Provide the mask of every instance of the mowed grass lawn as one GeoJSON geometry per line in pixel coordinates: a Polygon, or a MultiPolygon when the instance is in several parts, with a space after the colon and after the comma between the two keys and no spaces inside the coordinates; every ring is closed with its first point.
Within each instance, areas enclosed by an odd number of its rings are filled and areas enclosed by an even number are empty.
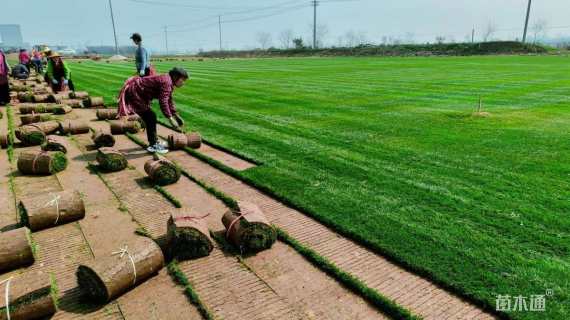
{"type": "MultiPolygon", "coordinates": [[[[494,308],[497,295],[525,296],[528,308],[531,295],[540,295],[552,290],[553,296],[546,296],[546,312],[510,312],[511,317],[519,319],[567,319],[570,314],[570,149],[570,58],[566,57],[499,57],[391,58],[312,58],[167,62],[155,64],[161,73],[176,64],[186,67],[192,74],[192,80],[175,94],[175,101],[189,128],[200,131],[207,139],[262,162],[262,166],[246,171],[244,175],[271,189],[346,234],[351,235],[400,262],[494,308]],[[486,118],[471,116],[480,96],[483,100],[483,109],[492,115],[486,118]]],[[[77,87],[105,97],[108,102],[113,102],[124,80],[134,72],[132,64],[83,63],[71,65],[77,87]]]]}

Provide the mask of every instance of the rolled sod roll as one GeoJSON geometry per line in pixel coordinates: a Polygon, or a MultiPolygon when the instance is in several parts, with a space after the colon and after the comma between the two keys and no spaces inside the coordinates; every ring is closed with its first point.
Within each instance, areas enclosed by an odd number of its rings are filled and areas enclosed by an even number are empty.
{"type": "Polygon", "coordinates": [[[131,244],[119,248],[105,257],[101,257],[86,264],[79,266],[76,273],[78,283],[81,291],[87,296],[100,303],[104,303],[114,299],[141,283],[155,274],[164,266],[164,258],[160,247],[151,239],[144,237],[137,237],[137,240],[131,244]]]}
{"type": "Polygon", "coordinates": [[[168,136],[168,140],[169,148],[175,150],[182,149],[186,147],[190,147],[196,149],[200,148],[201,144],[201,138],[200,134],[196,132],[186,134],[180,133],[175,133],[168,136]]]}
{"type": "Polygon", "coordinates": [[[24,92],[28,90],[28,88],[24,85],[20,83],[12,83],[10,86],[10,90],[16,92],[24,92]]]}
{"type": "Polygon", "coordinates": [[[182,261],[201,257],[208,256],[213,249],[214,243],[210,235],[206,219],[207,215],[199,216],[195,214],[183,213],[178,212],[172,214],[168,221],[168,242],[170,246],[170,253],[172,257],[182,261]]]}
{"type": "Polygon", "coordinates": [[[53,105],[39,104],[25,104],[20,106],[19,110],[20,114],[41,113],[50,113],[52,112],[54,107],[53,105]]]}
{"type": "Polygon", "coordinates": [[[53,114],[65,114],[69,113],[73,111],[73,109],[71,106],[60,104],[61,105],[56,105],[53,109],[53,114]]]}
{"type": "Polygon", "coordinates": [[[37,94],[33,95],[33,102],[39,103],[43,103],[48,102],[49,98],[49,94],[37,94]]]}
{"type": "Polygon", "coordinates": [[[117,110],[113,109],[98,109],[96,113],[98,120],[106,120],[117,119],[118,114],[117,110]]]}
{"type": "Polygon", "coordinates": [[[67,153],[68,147],[69,149],[69,144],[68,140],[64,137],[55,135],[50,135],[46,137],[46,142],[40,147],[44,151],[59,151],[65,153],[67,153]]]}
{"type": "Polygon", "coordinates": [[[92,133],[92,139],[94,143],[97,148],[106,147],[113,147],[115,144],[115,140],[114,136],[109,133],[107,133],[99,130],[92,133]]]}
{"type": "Polygon", "coordinates": [[[141,130],[141,126],[139,122],[137,121],[132,121],[116,120],[110,122],[110,127],[112,135],[116,135],[128,133],[133,133],[133,134],[138,132],[141,130]]]}
{"type": "Polygon", "coordinates": [[[67,166],[67,159],[64,153],[60,152],[43,152],[45,151],[37,152],[26,151],[21,153],[20,154],[17,163],[18,170],[23,174],[42,175],[50,175],[64,170],[67,166]]]}
{"type": "Polygon", "coordinates": [[[46,122],[43,122],[26,125],[20,127],[14,132],[19,140],[26,145],[30,146],[39,145],[43,144],[46,140],[46,136],[55,132],[59,129],[59,124],[55,121],[50,121],[46,122]]]}
{"type": "Polygon", "coordinates": [[[247,252],[255,252],[270,248],[276,240],[277,235],[276,231],[256,204],[238,201],[239,210],[233,209],[227,211],[222,218],[222,222],[226,229],[226,237],[230,242],[247,252]]]}
{"type": "Polygon", "coordinates": [[[69,95],[71,99],[83,99],[81,100],[88,98],[89,96],[88,92],[84,91],[75,91],[70,93],[69,95]]]}
{"type": "Polygon", "coordinates": [[[28,115],[25,115],[20,117],[20,122],[21,120],[22,125],[25,125],[34,123],[50,121],[54,119],[52,115],[32,114],[28,115]]]}
{"type": "Polygon", "coordinates": [[[97,107],[104,106],[104,101],[102,97],[87,97],[89,98],[85,98],[83,101],[84,106],[88,108],[92,108],[97,107]]]}
{"type": "Polygon", "coordinates": [[[82,108],[83,106],[83,100],[81,99],[63,99],[61,103],[69,106],[73,108],[82,108]]]}
{"type": "Polygon", "coordinates": [[[18,92],[17,99],[21,102],[32,102],[34,101],[33,96],[35,95],[31,92],[27,91],[20,91],[22,92],[18,92]]]}
{"type": "Polygon", "coordinates": [[[25,266],[31,265],[34,261],[34,259],[29,229],[25,227],[17,229],[4,232],[0,232],[0,272],[2,273],[25,266]]]}
{"type": "Polygon", "coordinates": [[[66,135],[71,134],[71,135],[88,133],[90,131],[89,127],[87,123],[81,120],[65,120],[60,123],[60,127],[59,129],[61,133],[66,135]]]}
{"type": "MultiPolygon", "coordinates": [[[[0,292],[0,320],[8,320],[6,302],[4,291],[4,286],[9,282],[9,294],[8,303],[10,318],[12,320],[27,320],[44,319],[48,318],[56,312],[57,290],[55,282],[48,273],[41,271],[27,271],[27,272],[14,276],[4,283],[0,292]]],[[[0,282],[8,279],[6,276],[5,279],[0,278],[0,282]]]]}
{"type": "Polygon", "coordinates": [[[69,93],[61,92],[59,93],[53,93],[48,95],[48,102],[60,104],[62,104],[63,100],[64,99],[69,98],[69,93]]]}
{"type": "Polygon", "coordinates": [[[169,185],[176,183],[180,179],[181,173],[180,169],[172,162],[162,157],[157,157],[157,158],[148,160],[143,167],[145,171],[153,182],[161,186],[169,185]]]}
{"type": "Polygon", "coordinates": [[[11,144],[10,137],[9,135],[0,134],[0,148],[5,149],[11,144]]]}
{"type": "Polygon", "coordinates": [[[123,170],[127,167],[128,163],[126,158],[124,154],[117,150],[106,147],[98,149],[96,159],[99,164],[100,168],[101,168],[105,171],[111,172],[115,172],[123,170]]]}
{"type": "Polygon", "coordinates": [[[19,206],[22,223],[28,227],[33,231],[37,231],[72,222],[83,219],[85,215],[85,208],[84,203],[79,192],[74,190],[68,190],[63,192],[51,193],[45,193],[37,196],[25,198],[20,201],[19,206]]]}

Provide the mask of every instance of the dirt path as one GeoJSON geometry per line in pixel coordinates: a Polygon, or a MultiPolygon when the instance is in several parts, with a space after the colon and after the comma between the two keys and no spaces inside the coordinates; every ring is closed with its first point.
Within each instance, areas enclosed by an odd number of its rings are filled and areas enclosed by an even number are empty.
{"type": "MultiPolygon", "coordinates": [[[[433,284],[429,280],[419,277],[349,239],[342,236],[311,218],[294,209],[290,208],[250,186],[230,176],[195,158],[183,153],[173,152],[168,156],[195,176],[221,191],[238,200],[246,200],[257,204],[262,208],[272,223],[285,231],[298,241],[330,260],[341,269],[357,277],[367,285],[411,311],[427,319],[456,319],[460,318],[475,319],[490,319],[495,318],[490,314],[486,313],[476,306],[433,284]]],[[[170,134],[171,130],[162,126],[160,130],[162,136],[170,134]]]]}
{"type": "MultiPolygon", "coordinates": [[[[14,198],[10,189],[9,177],[12,169],[8,157],[7,149],[0,149],[0,224],[0,232],[10,230],[16,227],[17,221],[17,217],[14,198]]],[[[6,135],[8,132],[8,124],[7,115],[8,109],[3,106],[0,110],[4,117],[0,121],[0,135],[6,135]]]]}

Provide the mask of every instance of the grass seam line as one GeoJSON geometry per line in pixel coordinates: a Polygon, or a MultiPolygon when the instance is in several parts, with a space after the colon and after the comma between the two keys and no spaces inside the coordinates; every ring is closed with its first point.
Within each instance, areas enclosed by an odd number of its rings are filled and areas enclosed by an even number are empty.
{"type": "Polygon", "coordinates": [[[177,208],[182,208],[182,205],[180,201],[170,193],[161,186],[157,185],[154,185],[154,189],[158,192],[165,198],[174,206],[177,208]]]}
{"type": "Polygon", "coordinates": [[[176,283],[184,288],[184,292],[187,297],[190,301],[198,310],[202,317],[207,320],[222,319],[220,318],[216,318],[202,301],[199,296],[194,289],[190,282],[186,276],[180,268],[177,261],[173,260],[167,265],[167,269],[168,273],[175,282],[176,283]]]}

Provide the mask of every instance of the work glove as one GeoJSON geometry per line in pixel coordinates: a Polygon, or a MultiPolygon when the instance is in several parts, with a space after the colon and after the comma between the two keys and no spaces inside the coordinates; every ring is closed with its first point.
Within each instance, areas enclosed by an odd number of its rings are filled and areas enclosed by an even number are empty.
{"type": "Polygon", "coordinates": [[[63,83],[66,87],[68,84],[68,80],[66,79],[65,80],[64,78],[63,83]]]}
{"type": "Polygon", "coordinates": [[[174,117],[176,121],[180,127],[183,127],[185,124],[184,120],[180,117],[180,115],[176,113],[175,115],[174,113],[174,117]]]}
{"type": "Polygon", "coordinates": [[[139,73],[140,76],[143,77],[145,76],[145,70],[141,70],[139,73]]]}
{"type": "Polygon", "coordinates": [[[59,83],[56,79],[52,79],[52,83],[55,85],[57,85],[59,83]]]}
{"type": "Polygon", "coordinates": [[[174,117],[170,117],[169,119],[168,117],[171,127],[172,125],[173,130],[178,131],[176,132],[181,132],[181,130],[179,126],[177,121],[176,121],[174,117]]]}

